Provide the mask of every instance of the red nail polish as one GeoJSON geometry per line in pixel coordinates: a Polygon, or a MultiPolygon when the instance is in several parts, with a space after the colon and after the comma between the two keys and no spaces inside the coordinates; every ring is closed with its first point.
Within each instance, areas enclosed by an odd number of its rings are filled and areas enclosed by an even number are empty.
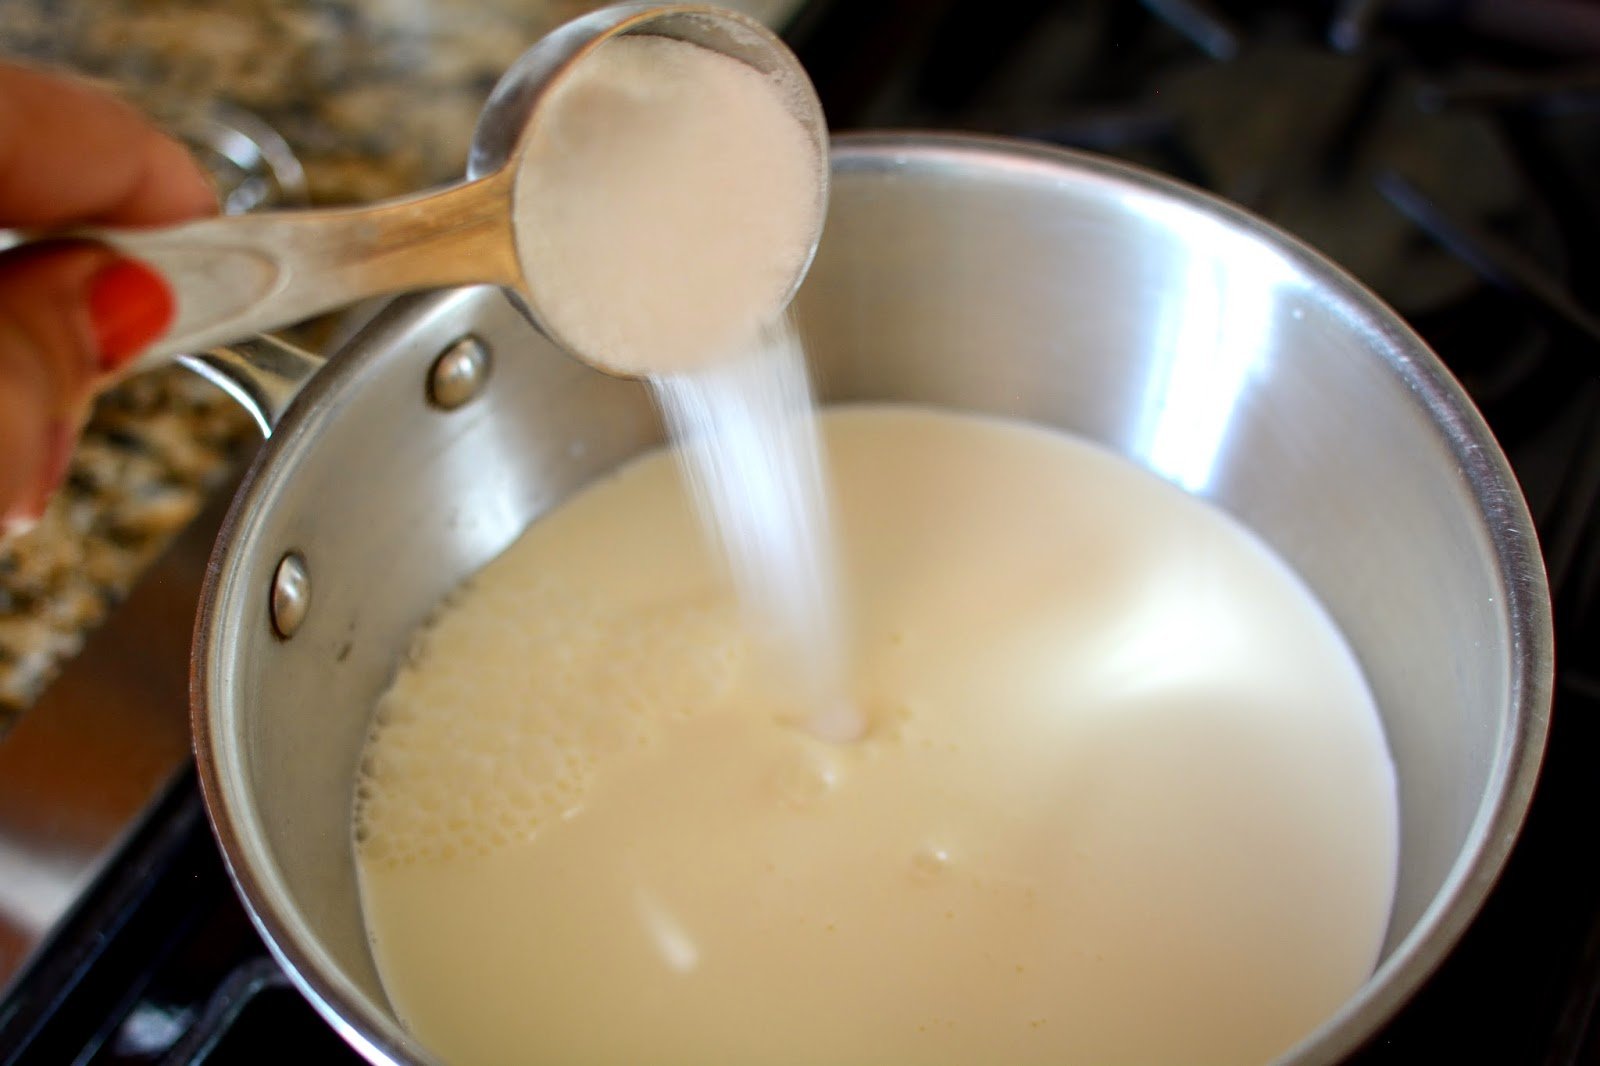
{"type": "Polygon", "coordinates": [[[138,261],[121,259],[103,268],[90,280],[88,304],[102,371],[109,372],[120,368],[166,331],[175,316],[175,299],[169,286],[156,272],[138,261]]]}

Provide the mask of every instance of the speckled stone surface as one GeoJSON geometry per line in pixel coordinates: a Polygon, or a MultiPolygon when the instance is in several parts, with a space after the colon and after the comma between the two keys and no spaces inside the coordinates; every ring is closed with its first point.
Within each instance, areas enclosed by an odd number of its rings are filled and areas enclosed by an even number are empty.
{"type": "Polygon", "coordinates": [[[32,701],[138,578],[254,446],[257,434],[230,402],[197,377],[173,368],[135,378],[104,398],[76,452],[67,481],[34,531],[0,547],[0,732],[32,701]]]}
{"type": "MultiPolygon", "coordinates": [[[[596,4],[580,0],[277,0],[0,0],[0,55],[65,66],[102,80],[175,127],[220,105],[245,109],[280,132],[303,165],[312,203],[360,202],[438,184],[461,175],[477,111],[499,74],[541,33],[596,4]]],[[[248,419],[210,386],[175,368],[133,379],[103,398],[74,457],[69,483],[35,531],[0,546],[0,733],[32,702],[142,573],[254,449],[258,435],[248,419]]],[[[795,7],[794,0],[746,0],[733,4],[775,25],[795,7]]]]}

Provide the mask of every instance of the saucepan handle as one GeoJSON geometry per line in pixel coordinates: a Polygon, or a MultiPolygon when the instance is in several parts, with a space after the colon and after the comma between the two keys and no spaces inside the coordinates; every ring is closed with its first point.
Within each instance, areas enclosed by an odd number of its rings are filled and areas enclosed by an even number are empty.
{"type": "Polygon", "coordinates": [[[275,336],[259,335],[224,347],[216,347],[203,352],[176,356],[177,362],[220,388],[249,413],[260,428],[264,437],[270,437],[294,398],[324,363],[324,359],[275,336]]]}

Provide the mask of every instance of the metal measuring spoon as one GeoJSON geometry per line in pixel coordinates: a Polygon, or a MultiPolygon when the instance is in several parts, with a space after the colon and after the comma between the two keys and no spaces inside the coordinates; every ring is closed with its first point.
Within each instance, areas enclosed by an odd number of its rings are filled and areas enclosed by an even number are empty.
{"type": "MultiPolygon", "coordinates": [[[[470,284],[498,284],[518,297],[532,320],[556,340],[566,343],[539,313],[538,296],[527,288],[513,225],[513,191],[536,110],[560,78],[606,40],[629,33],[673,38],[719,52],[804,91],[786,93],[789,106],[825,160],[827,134],[821,108],[797,59],[767,28],[742,14],[704,5],[621,4],[573,20],[541,39],[512,65],[490,95],[474,132],[466,182],[439,190],[356,208],[268,212],[145,229],[98,229],[73,235],[96,240],[155,267],[173,287],[177,303],[175,323],[130,369],[147,369],[168,362],[177,354],[202,350],[292,323],[362,299],[409,290],[470,284]]],[[[799,285],[810,263],[809,254],[799,267],[789,294],[799,285]]],[[[826,166],[818,166],[819,180],[826,183],[826,166]]]]}

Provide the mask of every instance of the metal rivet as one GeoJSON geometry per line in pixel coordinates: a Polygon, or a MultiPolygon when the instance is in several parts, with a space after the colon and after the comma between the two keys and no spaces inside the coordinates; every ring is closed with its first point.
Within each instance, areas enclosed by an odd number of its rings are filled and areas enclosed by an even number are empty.
{"type": "Polygon", "coordinates": [[[428,378],[428,396],[431,403],[445,410],[451,410],[460,407],[478,395],[488,380],[490,369],[490,355],[486,346],[475,337],[467,336],[457,341],[440,354],[431,367],[428,378]]]}
{"type": "Polygon", "coordinates": [[[309,574],[303,557],[296,551],[284,555],[276,568],[271,589],[270,610],[272,625],[278,636],[284,639],[292,638],[306,619],[311,603],[311,586],[309,574]]]}

